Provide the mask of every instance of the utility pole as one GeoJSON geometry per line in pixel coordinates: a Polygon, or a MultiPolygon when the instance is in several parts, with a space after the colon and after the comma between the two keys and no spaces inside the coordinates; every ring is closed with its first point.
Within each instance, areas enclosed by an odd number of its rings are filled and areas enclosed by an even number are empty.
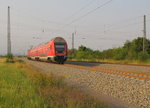
{"type": "Polygon", "coordinates": [[[146,40],[145,42],[146,38],[146,15],[144,15],[144,24],[143,37],[143,53],[146,49],[145,50],[146,46],[145,48],[146,44],[145,46],[146,40]]]}
{"type": "Polygon", "coordinates": [[[11,36],[10,29],[10,7],[8,5],[8,19],[7,32],[7,40],[8,38],[7,43],[7,55],[10,56],[11,54],[11,41],[10,34],[11,36]]]}
{"type": "Polygon", "coordinates": [[[72,33],[72,53],[74,53],[74,35],[76,34],[72,33]]]}

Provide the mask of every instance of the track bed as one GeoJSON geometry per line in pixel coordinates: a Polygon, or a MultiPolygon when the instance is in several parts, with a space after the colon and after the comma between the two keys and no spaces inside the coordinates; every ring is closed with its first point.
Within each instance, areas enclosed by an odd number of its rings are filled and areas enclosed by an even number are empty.
{"type": "Polygon", "coordinates": [[[150,76],[149,78],[150,67],[134,66],[117,65],[113,64],[90,63],[80,62],[66,62],[66,64],[62,65],[55,64],[51,63],[42,62],[32,61],[25,60],[27,63],[37,68],[42,71],[47,73],[51,73],[65,77],[67,82],[81,88],[81,89],[86,90],[90,93],[94,94],[102,99],[106,101],[108,101],[116,107],[119,108],[126,108],[124,107],[131,108],[149,108],[150,106],[150,76]]]}

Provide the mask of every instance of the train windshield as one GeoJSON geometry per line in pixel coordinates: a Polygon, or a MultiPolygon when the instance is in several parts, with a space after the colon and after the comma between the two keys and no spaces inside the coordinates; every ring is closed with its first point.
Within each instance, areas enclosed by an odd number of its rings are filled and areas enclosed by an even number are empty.
{"type": "Polygon", "coordinates": [[[56,54],[64,54],[65,52],[65,43],[55,43],[56,54]]]}

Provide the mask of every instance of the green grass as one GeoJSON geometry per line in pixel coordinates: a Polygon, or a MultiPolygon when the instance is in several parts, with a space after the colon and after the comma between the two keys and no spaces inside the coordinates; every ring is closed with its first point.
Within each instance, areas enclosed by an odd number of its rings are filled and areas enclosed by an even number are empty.
{"type": "Polygon", "coordinates": [[[47,75],[43,73],[38,72],[32,69],[29,69],[33,71],[29,73],[28,68],[25,69],[27,73],[26,73],[27,75],[34,84],[35,85],[40,96],[44,98],[46,105],[47,103],[48,108],[112,108],[106,104],[108,103],[106,103],[102,102],[91,96],[82,92],[82,91],[77,88],[71,86],[66,84],[64,81],[64,77],[57,77],[51,74],[52,75],[47,75]]]}
{"type": "Polygon", "coordinates": [[[34,90],[33,86],[28,79],[21,70],[17,67],[16,68],[16,64],[4,63],[0,63],[0,108],[46,108],[46,107],[42,99],[35,93],[35,88],[34,90]]]}
{"type": "Polygon", "coordinates": [[[78,89],[73,87],[68,86],[65,82],[63,82],[62,78],[56,78],[53,76],[46,76],[43,74],[42,74],[38,76],[36,80],[36,84],[39,88],[39,94],[43,97],[45,101],[48,105],[48,107],[53,108],[110,108],[106,103],[100,102],[96,100],[96,99],[86,94],[85,94],[78,89]]]}
{"type": "Polygon", "coordinates": [[[0,57],[0,108],[111,108],[105,103],[100,101],[93,97],[84,93],[80,90],[74,87],[67,85],[64,81],[64,77],[57,77],[52,75],[48,75],[41,72],[40,72],[24,63],[22,60],[13,60],[16,62],[12,63],[8,63],[4,61],[6,61],[6,59],[1,59],[0,57]]]}

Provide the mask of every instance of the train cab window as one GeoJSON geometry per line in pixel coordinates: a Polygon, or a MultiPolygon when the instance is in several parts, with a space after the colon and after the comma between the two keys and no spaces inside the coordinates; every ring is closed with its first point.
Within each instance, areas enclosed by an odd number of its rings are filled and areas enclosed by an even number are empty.
{"type": "Polygon", "coordinates": [[[55,47],[57,55],[58,54],[64,54],[65,52],[65,43],[55,43],[55,47]]]}

